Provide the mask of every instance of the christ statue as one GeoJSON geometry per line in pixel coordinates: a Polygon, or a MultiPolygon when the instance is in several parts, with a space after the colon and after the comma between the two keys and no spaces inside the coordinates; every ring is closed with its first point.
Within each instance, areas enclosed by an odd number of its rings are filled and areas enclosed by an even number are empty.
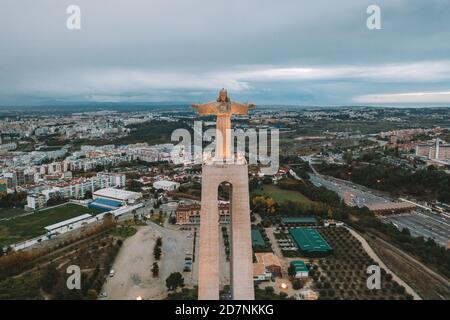
{"type": "Polygon", "coordinates": [[[234,114],[243,115],[247,115],[249,109],[255,108],[255,104],[246,104],[230,101],[226,89],[221,89],[217,101],[214,101],[202,104],[193,104],[192,107],[195,108],[200,116],[205,115],[217,115],[216,134],[216,159],[227,159],[231,158],[231,116],[234,114]]]}

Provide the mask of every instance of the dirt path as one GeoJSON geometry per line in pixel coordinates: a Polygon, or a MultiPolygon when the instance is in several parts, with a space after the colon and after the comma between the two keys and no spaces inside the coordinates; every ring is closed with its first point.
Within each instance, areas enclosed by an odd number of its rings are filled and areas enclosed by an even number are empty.
{"type": "Polygon", "coordinates": [[[395,281],[404,287],[405,287],[406,292],[412,296],[413,296],[414,300],[422,300],[422,298],[407,284],[399,277],[390,270],[373,250],[365,239],[355,231],[347,227],[345,228],[357,239],[359,240],[367,254],[376,262],[380,265],[379,266],[386,270],[387,273],[391,274],[394,281],[395,281]]]}

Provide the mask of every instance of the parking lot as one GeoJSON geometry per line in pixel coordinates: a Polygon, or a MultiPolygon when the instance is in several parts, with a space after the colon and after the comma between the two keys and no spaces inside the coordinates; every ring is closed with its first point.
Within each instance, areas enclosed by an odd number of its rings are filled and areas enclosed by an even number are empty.
{"type": "Polygon", "coordinates": [[[194,285],[192,272],[183,272],[187,255],[192,252],[193,239],[191,231],[170,229],[162,227],[153,223],[149,223],[149,225],[140,227],[135,235],[127,239],[124,243],[114,263],[113,268],[115,271],[114,277],[109,277],[103,289],[107,296],[106,299],[135,299],[139,297],[143,299],[162,299],[166,297],[167,291],[165,280],[172,272],[182,272],[187,287],[191,287],[194,285]],[[155,278],[152,275],[151,268],[154,261],[153,252],[153,248],[158,237],[162,237],[162,256],[160,261],[158,261],[159,269],[159,277],[155,278]]]}

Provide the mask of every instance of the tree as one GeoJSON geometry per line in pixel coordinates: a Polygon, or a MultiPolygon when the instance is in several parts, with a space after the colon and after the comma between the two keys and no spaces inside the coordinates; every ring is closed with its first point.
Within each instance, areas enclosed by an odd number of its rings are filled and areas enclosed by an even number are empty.
{"type": "Polygon", "coordinates": [[[265,288],[265,292],[268,293],[274,293],[274,288],[272,286],[268,286],[266,287],[265,288]]]}
{"type": "Polygon", "coordinates": [[[152,272],[153,277],[158,277],[159,273],[159,267],[157,262],[154,262],[151,270],[152,272]]]}
{"type": "Polygon", "coordinates": [[[143,184],[138,181],[132,179],[128,186],[128,189],[131,191],[138,192],[142,192],[142,188],[143,184]]]}
{"type": "Polygon", "coordinates": [[[181,274],[182,273],[176,272],[175,273],[171,273],[167,279],[166,280],[166,285],[169,290],[175,290],[179,287],[184,287],[184,279],[181,274]]]}
{"type": "Polygon", "coordinates": [[[288,274],[290,277],[294,277],[296,275],[296,271],[295,266],[291,264],[288,269],[288,274]]]}
{"type": "Polygon", "coordinates": [[[275,208],[276,202],[271,198],[267,198],[266,201],[266,211],[269,213],[275,213],[276,211],[276,206],[275,208]]]}
{"type": "Polygon", "coordinates": [[[20,192],[14,191],[16,192],[5,195],[3,198],[0,199],[0,208],[11,208],[20,207],[26,204],[26,200],[27,194],[26,192],[20,192]]]}
{"type": "Polygon", "coordinates": [[[407,229],[406,227],[402,229],[401,233],[405,235],[410,236],[411,234],[408,228],[407,229]]]}
{"type": "Polygon", "coordinates": [[[160,247],[155,245],[153,255],[154,253],[154,256],[155,260],[159,260],[161,256],[161,249],[160,247]]]}
{"type": "Polygon", "coordinates": [[[53,206],[66,202],[66,200],[59,194],[53,195],[55,196],[50,197],[46,204],[48,205],[46,206],[53,206]]]}
{"type": "Polygon", "coordinates": [[[90,300],[96,300],[98,296],[98,294],[96,290],[94,289],[89,289],[87,292],[87,299],[90,300]]]}
{"type": "Polygon", "coordinates": [[[264,176],[262,180],[262,183],[266,185],[271,185],[272,183],[272,177],[270,176],[264,176]]]}
{"type": "Polygon", "coordinates": [[[58,272],[55,267],[56,266],[50,265],[46,267],[43,273],[41,280],[41,286],[43,290],[47,293],[51,293],[54,288],[57,284],[60,276],[58,272]]]}
{"type": "Polygon", "coordinates": [[[346,163],[350,163],[353,159],[353,154],[350,152],[345,152],[343,155],[343,160],[347,161],[346,162],[346,163]]]}
{"type": "Polygon", "coordinates": [[[304,282],[299,279],[295,279],[292,281],[292,285],[294,290],[298,290],[302,289],[304,285],[303,283],[304,282]]]}

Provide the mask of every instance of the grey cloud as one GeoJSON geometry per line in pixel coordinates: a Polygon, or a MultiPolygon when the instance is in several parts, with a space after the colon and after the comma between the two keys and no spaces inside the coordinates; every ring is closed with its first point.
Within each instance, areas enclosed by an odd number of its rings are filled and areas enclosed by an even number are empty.
{"type": "Polygon", "coordinates": [[[448,80],[439,70],[420,79],[398,79],[396,74],[382,78],[375,85],[373,77],[339,76],[320,77],[319,70],[335,70],[339,66],[374,74],[377,66],[443,62],[450,57],[450,3],[444,0],[386,0],[376,1],[382,8],[382,31],[369,31],[366,27],[366,7],[375,2],[367,0],[329,1],[285,1],[251,0],[247,1],[161,0],[143,1],[96,0],[55,1],[47,0],[3,0],[0,15],[0,104],[39,101],[43,98],[69,100],[133,99],[154,101],[161,100],[186,100],[199,99],[219,86],[226,86],[243,98],[256,99],[260,102],[338,104],[351,103],[355,96],[388,93],[397,88],[399,92],[412,91],[449,91],[448,80]],[[64,11],[70,3],[80,5],[82,12],[82,31],[68,31],[65,26],[67,16],[64,11]],[[315,77],[276,77],[266,73],[277,69],[292,70],[304,68],[316,70],[315,77]],[[248,70],[266,70],[264,74],[249,75],[248,70]]]}

